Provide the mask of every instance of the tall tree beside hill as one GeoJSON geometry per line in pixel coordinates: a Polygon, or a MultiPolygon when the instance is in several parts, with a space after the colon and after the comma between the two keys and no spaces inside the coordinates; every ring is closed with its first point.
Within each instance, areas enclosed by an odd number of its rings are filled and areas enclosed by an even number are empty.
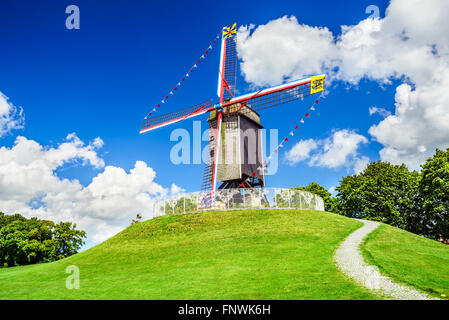
{"type": "Polygon", "coordinates": [[[421,225],[425,226],[424,234],[435,239],[449,239],[449,148],[445,151],[437,149],[435,155],[427,160],[425,164],[423,164],[421,173],[422,177],[419,186],[419,195],[422,202],[423,216],[421,225]]]}
{"type": "Polygon", "coordinates": [[[0,212],[0,266],[11,266],[31,264],[41,262],[53,261],[67,257],[77,252],[80,247],[84,244],[83,238],[86,238],[86,232],[76,229],[76,225],[68,222],[61,222],[57,224],[51,221],[44,220],[40,220],[36,218],[27,219],[19,214],[11,215],[5,215],[0,212]]]}
{"type": "Polygon", "coordinates": [[[415,171],[410,172],[405,165],[393,165],[387,162],[377,161],[379,162],[371,162],[364,171],[358,174],[344,177],[337,188],[337,211],[341,214],[352,217],[366,218],[386,223],[401,228],[408,229],[407,223],[409,216],[416,213],[415,202],[419,180],[419,173],[415,171]]]}
{"type": "Polygon", "coordinates": [[[299,187],[293,189],[297,190],[301,190],[310,192],[315,194],[319,196],[323,199],[325,208],[326,211],[333,212],[336,204],[336,199],[332,197],[331,193],[324,187],[319,184],[315,182],[312,182],[308,185],[299,187]]]}

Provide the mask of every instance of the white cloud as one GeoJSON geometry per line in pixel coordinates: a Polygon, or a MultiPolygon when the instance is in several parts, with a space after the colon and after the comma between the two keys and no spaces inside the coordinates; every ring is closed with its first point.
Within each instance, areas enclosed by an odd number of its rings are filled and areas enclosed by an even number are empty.
{"type": "Polygon", "coordinates": [[[392,0],[383,19],[366,19],[353,26],[342,26],[340,35],[335,36],[326,28],[315,28],[299,24],[295,17],[283,17],[269,22],[265,25],[249,28],[241,27],[239,37],[239,54],[242,60],[242,71],[246,80],[256,86],[277,84],[285,79],[298,78],[306,74],[327,72],[332,80],[339,80],[356,85],[361,79],[366,78],[377,81],[382,85],[389,85],[393,79],[399,79],[405,82],[398,86],[395,101],[396,109],[394,115],[388,115],[369,130],[370,134],[383,145],[380,155],[382,159],[398,164],[403,162],[413,169],[417,169],[424,159],[432,155],[435,149],[449,147],[449,74],[449,18],[449,2],[445,0],[392,0]]]}
{"type": "MultiPolygon", "coordinates": [[[[46,147],[24,137],[17,137],[12,148],[0,147],[0,210],[9,213],[19,212],[29,217],[34,216],[55,221],[71,221],[77,223],[79,227],[87,231],[90,239],[95,242],[102,241],[129,225],[129,220],[138,213],[147,219],[152,217],[154,201],[155,197],[169,193],[168,189],[164,188],[155,182],[156,172],[143,161],[136,161],[134,168],[127,172],[121,168],[113,166],[105,166],[104,162],[97,153],[103,142],[100,138],[94,139],[91,143],[87,144],[80,140],[75,133],[67,135],[67,139],[56,147],[46,147]],[[76,163],[82,165],[89,165],[102,170],[87,186],[81,185],[78,180],[72,180],[61,178],[55,172],[68,163],[76,163]]],[[[171,190],[181,190],[177,185],[172,185],[171,190]]]]}
{"type": "Polygon", "coordinates": [[[391,115],[391,113],[387,110],[383,108],[379,108],[379,107],[374,106],[369,108],[369,115],[379,114],[381,116],[385,118],[391,115]]]}
{"type": "Polygon", "coordinates": [[[368,157],[364,156],[355,159],[354,164],[354,173],[358,174],[363,171],[365,170],[369,163],[370,162],[368,157]]]}
{"type": "Polygon", "coordinates": [[[0,138],[8,133],[13,130],[22,129],[24,124],[24,119],[23,108],[14,106],[11,102],[8,102],[9,98],[0,91],[0,138]]]}
{"type": "Polygon", "coordinates": [[[349,166],[357,159],[357,150],[361,144],[365,144],[369,141],[363,136],[347,129],[343,130],[335,131],[331,137],[321,141],[322,149],[310,157],[309,165],[332,168],[337,168],[344,165],[349,166]]]}
{"type": "Polygon", "coordinates": [[[173,184],[171,185],[171,189],[170,191],[172,195],[179,195],[186,192],[186,190],[180,187],[175,184],[173,184]]]}
{"type": "Polygon", "coordinates": [[[287,152],[286,153],[286,160],[290,163],[288,164],[292,165],[296,164],[304,160],[309,158],[310,154],[310,152],[316,149],[318,145],[313,139],[310,139],[306,140],[302,140],[295,144],[295,146],[287,152]]]}
{"type": "Polygon", "coordinates": [[[342,130],[334,131],[331,137],[319,140],[308,139],[310,140],[301,140],[286,153],[286,159],[293,165],[302,161],[308,160],[308,166],[314,166],[332,168],[338,168],[342,166],[350,167],[354,167],[354,170],[361,168],[363,165],[368,163],[368,158],[359,156],[358,149],[361,145],[368,142],[367,138],[350,130],[344,129],[342,130]]]}
{"type": "Polygon", "coordinates": [[[278,84],[285,80],[296,78],[313,73],[319,73],[332,65],[332,60],[336,53],[336,49],[333,43],[333,34],[326,28],[318,28],[299,24],[296,18],[285,16],[279,19],[271,21],[265,25],[261,25],[250,34],[252,27],[241,26],[239,30],[238,43],[238,54],[243,60],[241,70],[247,81],[257,86],[278,84]]]}

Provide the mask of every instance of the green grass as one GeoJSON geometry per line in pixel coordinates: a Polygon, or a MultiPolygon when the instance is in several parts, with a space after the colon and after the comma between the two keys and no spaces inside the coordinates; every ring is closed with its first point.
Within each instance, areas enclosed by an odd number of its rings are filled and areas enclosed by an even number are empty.
{"type": "Polygon", "coordinates": [[[360,222],[325,212],[290,210],[246,210],[240,211],[193,214],[157,218],[133,225],[104,243],[66,259],[51,263],[0,269],[0,299],[376,299],[378,298],[346,277],[337,269],[333,261],[333,255],[339,243],[354,230],[361,226],[360,222]],[[80,290],[68,290],[65,286],[66,277],[65,268],[70,265],[77,265],[80,270],[80,290]]]}
{"type": "Polygon", "coordinates": [[[440,243],[387,225],[383,224],[366,237],[362,246],[362,252],[367,262],[377,265],[382,273],[401,283],[412,286],[440,298],[449,298],[449,246],[440,243]]]}

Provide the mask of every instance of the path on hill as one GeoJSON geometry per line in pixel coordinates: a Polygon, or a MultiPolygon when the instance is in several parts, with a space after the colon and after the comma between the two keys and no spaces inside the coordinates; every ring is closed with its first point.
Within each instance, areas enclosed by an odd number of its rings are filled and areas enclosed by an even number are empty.
{"type": "Polygon", "coordinates": [[[401,300],[429,300],[436,299],[426,294],[406,286],[395,283],[388,277],[382,275],[377,267],[366,263],[361,255],[359,247],[365,237],[379,226],[380,224],[376,222],[356,219],[365,224],[349,235],[338,248],[335,254],[335,260],[338,266],[345,274],[375,293],[392,299],[401,300]]]}

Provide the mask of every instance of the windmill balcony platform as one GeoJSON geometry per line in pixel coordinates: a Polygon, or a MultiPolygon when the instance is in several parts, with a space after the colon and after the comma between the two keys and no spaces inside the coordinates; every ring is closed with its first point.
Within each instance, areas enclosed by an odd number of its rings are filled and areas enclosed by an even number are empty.
{"type": "Polygon", "coordinates": [[[216,210],[260,209],[304,209],[324,211],[324,202],[322,198],[312,193],[300,190],[277,188],[236,188],[232,189],[227,189],[217,190],[211,193],[201,192],[183,193],[169,197],[163,197],[156,200],[153,207],[153,217],[216,210]]]}

